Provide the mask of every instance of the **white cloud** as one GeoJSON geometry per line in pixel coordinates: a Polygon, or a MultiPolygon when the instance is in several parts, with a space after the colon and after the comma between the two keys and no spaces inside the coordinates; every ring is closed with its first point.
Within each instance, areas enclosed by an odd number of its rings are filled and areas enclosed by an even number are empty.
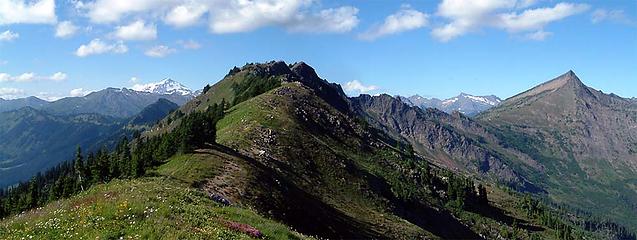
{"type": "Polygon", "coordinates": [[[546,38],[551,36],[554,33],[550,32],[547,32],[542,30],[538,30],[538,31],[526,34],[526,38],[531,39],[529,40],[542,41],[546,39],[546,38]]]}
{"type": "Polygon", "coordinates": [[[67,79],[67,75],[63,72],[59,72],[55,73],[50,76],[39,76],[32,72],[28,72],[15,76],[10,75],[12,74],[4,73],[0,73],[0,82],[30,82],[38,80],[51,81],[62,81],[67,79]]]}
{"type": "Polygon", "coordinates": [[[58,23],[55,33],[55,37],[60,38],[65,38],[69,37],[73,35],[77,32],[78,28],[78,27],[73,24],[72,22],[68,21],[65,21],[58,23]]]}
{"type": "Polygon", "coordinates": [[[339,33],[349,31],[358,25],[358,9],[348,6],[326,9],[320,9],[320,3],[316,0],[126,0],[95,0],[91,2],[75,2],[75,7],[86,14],[92,23],[117,23],[125,19],[160,19],[169,25],[177,27],[185,27],[195,25],[203,20],[207,15],[208,26],[213,33],[227,33],[248,32],[262,27],[273,26],[282,27],[294,32],[333,33],[339,33]]]}
{"type": "Polygon", "coordinates": [[[1,33],[0,34],[0,41],[12,41],[18,38],[19,38],[19,34],[11,31],[12,30],[7,30],[1,33]]]}
{"type": "Polygon", "coordinates": [[[158,45],[148,49],[144,54],[150,57],[160,58],[165,57],[176,52],[176,49],[163,45],[158,45]]]}
{"type": "Polygon", "coordinates": [[[78,88],[76,89],[72,89],[69,94],[70,94],[71,97],[83,97],[87,95],[93,91],[82,89],[84,88],[78,88]]]}
{"type": "Polygon", "coordinates": [[[139,78],[137,77],[131,77],[129,81],[132,83],[138,83],[139,82],[139,78]]]}
{"type": "Polygon", "coordinates": [[[293,32],[328,33],[341,33],[351,31],[360,22],[357,16],[359,10],[353,7],[347,6],[336,8],[324,9],[317,12],[309,12],[304,10],[314,1],[306,0],[258,0],[254,1],[234,1],[223,8],[214,9],[210,21],[210,28],[213,33],[227,33],[248,32],[262,27],[271,26],[282,26],[293,32]]]}
{"type": "Polygon", "coordinates": [[[526,10],[520,14],[513,13],[501,14],[500,17],[500,25],[507,30],[515,32],[519,31],[538,30],[543,28],[547,24],[554,21],[560,20],[567,17],[581,13],[588,10],[590,7],[584,4],[559,3],[551,8],[541,8],[526,10]]]}
{"type": "Polygon", "coordinates": [[[62,72],[57,72],[55,73],[49,77],[50,80],[57,81],[62,81],[67,79],[67,74],[62,72]]]}
{"type": "Polygon", "coordinates": [[[119,22],[124,16],[137,13],[143,13],[152,10],[160,11],[165,9],[170,5],[177,1],[173,0],[98,0],[91,2],[85,2],[81,4],[76,4],[77,7],[88,11],[87,15],[92,22],[97,23],[110,23],[119,22]]]}
{"type": "Polygon", "coordinates": [[[599,23],[605,21],[610,21],[618,23],[630,24],[635,23],[625,14],[624,10],[616,10],[596,9],[591,15],[591,22],[595,23],[599,23]]]}
{"type": "Polygon", "coordinates": [[[345,7],[333,8],[321,10],[320,12],[313,14],[306,15],[300,14],[298,15],[288,23],[286,23],[288,30],[294,32],[323,33],[340,33],[349,32],[358,25],[360,21],[357,16],[359,10],[354,7],[347,6],[345,7]]]}
{"type": "Polygon", "coordinates": [[[432,34],[436,39],[445,42],[470,32],[477,31],[484,27],[489,27],[501,29],[511,32],[523,32],[540,31],[549,23],[560,20],[567,17],[581,13],[589,9],[589,5],[583,4],[559,3],[552,7],[527,9],[518,14],[516,10],[523,9],[532,5],[537,1],[531,0],[484,0],[476,1],[454,0],[443,0],[438,7],[437,15],[450,20],[447,23],[433,29],[432,34]]]}
{"type": "Polygon", "coordinates": [[[204,4],[197,2],[192,1],[181,5],[176,6],[169,11],[164,18],[164,22],[170,25],[177,27],[184,27],[193,25],[197,23],[204,14],[208,11],[208,7],[204,4]]]}
{"type": "Polygon", "coordinates": [[[57,22],[57,18],[55,14],[55,0],[2,0],[0,3],[0,25],[13,24],[53,24],[57,22]]]}
{"type": "Polygon", "coordinates": [[[86,56],[102,54],[109,53],[119,54],[126,53],[128,50],[127,46],[120,41],[112,44],[107,43],[99,39],[94,39],[89,43],[81,46],[76,50],[75,55],[79,57],[86,57],[86,56]]]}
{"type": "Polygon", "coordinates": [[[22,97],[25,95],[25,91],[21,89],[13,88],[0,88],[0,98],[5,99],[13,99],[22,97]]]}
{"type": "Polygon", "coordinates": [[[266,0],[244,1],[235,0],[222,4],[211,10],[213,11],[210,21],[210,28],[213,33],[225,33],[248,32],[265,26],[278,25],[285,25],[290,24],[297,16],[300,9],[311,4],[311,0],[266,0]]]}
{"type": "Polygon", "coordinates": [[[30,82],[34,80],[35,78],[35,74],[32,72],[28,72],[30,73],[24,73],[13,78],[15,82],[30,82]]]}
{"type": "Polygon", "coordinates": [[[0,60],[0,66],[3,65],[9,64],[8,63],[8,61],[4,60],[0,60]]]}
{"type": "Polygon", "coordinates": [[[118,26],[113,34],[116,37],[123,40],[153,40],[157,38],[157,30],[156,25],[152,24],[147,24],[142,20],[138,20],[128,25],[122,26],[118,26]]]}
{"type": "Polygon", "coordinates": [[[363,94],[378,90],[380,88],[374,85],[365,85],[359,81],[357,80],[352,80],[354,81],[347,82],[344,87],[344,90],[350,93],[355,94],[363,94]]]}
{"type": "Polygon", "coordinates": [[[199,42],[192,40],[180,40],[176,42],[183,47],[181,48],[192,50],[201,48],[202,46],[199,42]]]}
{"type": "Polygon", "coordinates": [[[403,6],[399,11],[393,14],[386,17],[384,22],[381,24],[372,28],[363,34],[359,35],[359,38],[366,40],[373,40],[383,36],[403,32],[420,28],[427,26],[428,22],[428,15],[413,9],[409,6],[403,6]]]}

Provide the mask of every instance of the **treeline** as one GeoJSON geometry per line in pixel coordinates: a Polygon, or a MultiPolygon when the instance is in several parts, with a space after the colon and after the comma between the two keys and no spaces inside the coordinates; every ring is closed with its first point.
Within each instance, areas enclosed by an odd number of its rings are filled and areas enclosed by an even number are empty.
{"type": "Polygon", "coordinates": [[[442,169],[432,169],[429,163],[416,157],[413,150],[410,145],[404,145],[398,142],[396,148],[400,152],[402,156],[396,156],[390,151],[384,151],[380,156],[384,158],[392,158],[396,161],[401,162],[400,166],[405,166],[394,171],[387,172],[387,169],[382,169],[387,180],[392,187],[392,191],[396,197],[404,201],[417,201],[424,198],[434,198],[443,202],[448,208],[458,210],[469,210],[488,206],[488,198],[486,188],[481,184],[477,184],[471,179],[456,175],[450,171],[442,169]]]}
{"type": "Polygon", "coordinates": [[[125,136],[111,152],[104,149],[84,155],[79,146],[73,160],[62,163],[46,172],[37,174],[30,181],[21,183],[14,187],[0,191],[0,218],[2,218],[44,205],[49,202],[68,197],[87,189],[96,184],[108,182],[114,179],[123,179],[136,178],[144,175],[147,170],[157,166],[176,153],[188,153],[198,148],[202,148],[215,143],[216,135],[216,123],[224,116],[225,101],[219,105],[215,104],[211,106],[204,112],[197,112],[181,117],[179,125],[171,132],[158,136],[147,138],[138,135],[132,145],[125,136]]]}
{"type": "Polygon", "coordinates": [[[533,198],[527,194],[518,202],[518,208],[523,209],[528,217],[536,219],[543,225],[555,230],[555,234],[558,239],[570,240],[573,239],[581,239],[581,234],[576,232],[575,229],[568,224],[563,221],[561,216],[556,213],[539,201],[533,198]]]}
{"type": "Polygon", "coordinates": [[[518,202],[518,207],[524,210],[528,216],[537,219],[543,224],[556,230],[556,236],[560,239],[581,239],[581,233],[576,232],[568,223],[578,227],[588,232],[597,233],[607,239],[626,240],[632,240],[637,239],[637,236],[625,227],[622,226],[608,220],[601,220],[591,216],[590,213],[586,213],[576,209],[565,208],[564,206],[553,206],[553,208],[549,207],[544,203],[527,195],[518,202]],[[568,214],[573,216],[569,219],[564,219],[563,216],[568,214]]]}

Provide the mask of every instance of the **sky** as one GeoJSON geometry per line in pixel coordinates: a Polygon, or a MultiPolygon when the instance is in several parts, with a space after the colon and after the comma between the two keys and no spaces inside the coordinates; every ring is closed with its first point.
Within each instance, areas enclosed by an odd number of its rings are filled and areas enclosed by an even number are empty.
{"type": "Polygon", "coordinates": [[[525,0],[423,0],[416,1],[354,0],[338,1],[320,0],[0,0],[0,98],[9,99],[30,96],[53,100],[68,96],[79,96],[109,87],[127,87],[172,78],[195,90],[221,80],[232,67],[254,62],[281,60],[291,63],[303,61],[314,67],[322,78],[341,84],[349,95],[388,93],[408,96],[416,94],[427,97],[449,98],[462,92],[478,95],[492,95],[507,98],[572,69],[585,84],[608,93],[614,93],[624,97],[637,97],[637,0],[593,1],[525,0]]]}

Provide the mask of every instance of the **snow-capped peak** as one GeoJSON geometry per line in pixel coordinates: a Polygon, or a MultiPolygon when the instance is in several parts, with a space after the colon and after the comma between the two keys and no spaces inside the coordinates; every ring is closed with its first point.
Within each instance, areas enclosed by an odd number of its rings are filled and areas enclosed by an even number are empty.
{"type": "Polygon", "coordinates": [[[141,84],[137,84],[132,87],[133,90],[141,92],[147,92],[159,94],[170,94],[168,95],[176,94],[183,95],[181,96],[194,95],[193,91],[182,84],[173,80],[169,78],[163,80],[155,83],[141,84]]]}
{"type": "Polygon", "coordinates": [[[481,102],[492,106],[497,106],[501,101],[500,99],[496,98],[492,98],[477,96],[470,95],[466,94],[465,97],[477,102],[481,102]]]}

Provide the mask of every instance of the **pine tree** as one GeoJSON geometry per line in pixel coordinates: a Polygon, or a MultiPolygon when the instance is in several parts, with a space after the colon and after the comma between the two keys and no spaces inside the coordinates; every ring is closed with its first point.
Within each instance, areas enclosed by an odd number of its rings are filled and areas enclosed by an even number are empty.
{"type": "Polygon", "coordinates": [[[77,146],[76,154],[74,162],[74,173],[77,178],[77,182],[78,190],[84,190],[83,182],[85,177],[83,176],[85,171],[84,168],[84,161],[82,153],[81,148],[80,146],[77,146]]]}

